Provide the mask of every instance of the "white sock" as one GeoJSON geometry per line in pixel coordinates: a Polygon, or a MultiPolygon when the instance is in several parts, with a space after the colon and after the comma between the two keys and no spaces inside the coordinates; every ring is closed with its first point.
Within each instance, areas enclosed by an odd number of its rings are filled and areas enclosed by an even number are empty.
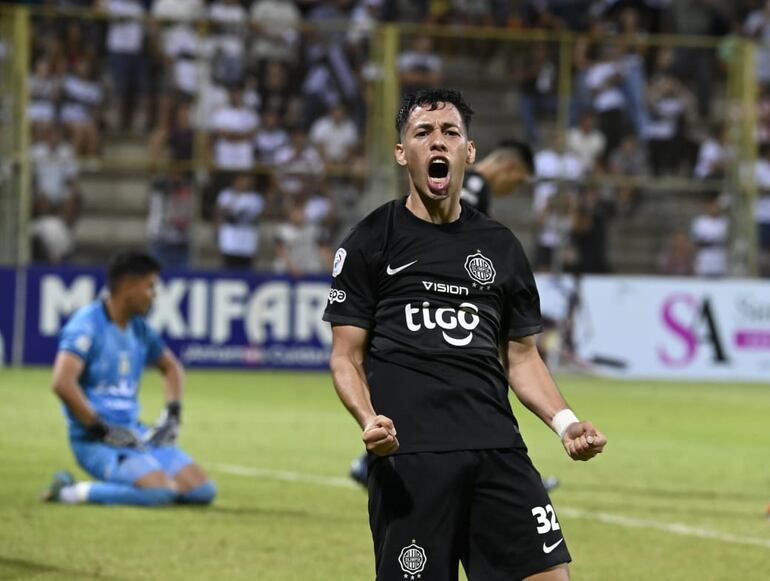
{"type": "Polygon", "coordinates": [[[87,502],[89,493],[92,483],[90,482],[84,481],[62,488],[59,497],[60,501],[70,504],[82,503],[87,502]]]}

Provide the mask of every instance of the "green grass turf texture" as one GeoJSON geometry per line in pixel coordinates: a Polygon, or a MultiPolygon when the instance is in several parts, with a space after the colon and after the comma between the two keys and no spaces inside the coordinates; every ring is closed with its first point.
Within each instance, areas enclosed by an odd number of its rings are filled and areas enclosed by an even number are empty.
{"type": "MultiPolygon", "coordinates": [[[[266,581],[358,581],[374,578],[365,493],[360,489],[229,474],[216,469],[215,463],[333,477],[345,477],[352,458],[361,450],[357,428],[335,396],[328,373],[188,372],[181,443],[216,479],[220,493],[214,507],[153,509],[45,504],[36,499],[55,469],[67,468],[83,479],[67,447],[63,417],[49,387],[48,369],[8,370],[0,370],[0,579],[244,579],[266,581]]],[[[770,542],[770,522],[763,513],[770,498],[770,386],[753,385],[620,382],[591,378],[563,377],[558,382],[579,416],[593,420],[610,438],[606,453],[587,464],[568,460],[554,434],[517,403],[513,404],[534,461],[543,474],[558,474],[563,485],[551,495],[558,514],[561,507],[692,526],[770,542]]],[[[650,528],[637,528],[562,515],[560,519],[573,556],[572,575],[575,580],[756,580],[770,578],[770,548],[676,534],[650,528]]],[[[153,421],[162,403],[159,375],[148,371],[142,389],[143,419],[153,421]]]]}

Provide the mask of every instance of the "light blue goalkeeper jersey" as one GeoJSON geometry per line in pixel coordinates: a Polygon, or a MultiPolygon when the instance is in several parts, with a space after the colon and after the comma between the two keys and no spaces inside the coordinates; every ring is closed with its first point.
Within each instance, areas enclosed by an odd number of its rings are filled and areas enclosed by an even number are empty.
{"type": "MultiPolygon", "coordinates": [[[[137,425],[139,413],[138,391],[142,374],[146,365],[156,362],[163,352],[165,344],[156,332],[151,328],[143,317],[134,317],[123,330],[111,321],[103,301],[96,301],[78,310],[60,332],[59,350],[72,353],[82,359],[85,365],[78,382],[96,411],[106,423],[127,426],[137,425]]],[[[85,428],[64,405],[65,413],[68,419],[70,438],[76,440],[84,438],[86,434],[85,428]]]]}

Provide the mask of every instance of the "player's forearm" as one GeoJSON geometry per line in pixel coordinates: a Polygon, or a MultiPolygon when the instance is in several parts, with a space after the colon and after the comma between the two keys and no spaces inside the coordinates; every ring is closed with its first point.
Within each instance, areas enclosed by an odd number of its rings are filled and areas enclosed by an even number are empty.
{"type": "Polygon", "coordinates": [[[98,415],[89,402],[77,384],[54,383],[53,390],[59,398],[72,413],[79,422],[85,426],[91,426],[98,420],[98,415]]]}
{"type": "Polygon", "coordinates": [[[524,405],[550,427],[554,415],[561,410],[568,407],[545,364],[535,349],[534,351],[509,363],[508,376],[509,383],[517,397],[524,405]]]}
{"type": "Polygon", "coordinates": [[[371,402],[369,387],[365,380],[365,376],[362,364],[352,359],[348,356],[333,355],[330,360],[330,367],[334,386],[338,396],[344,405],[361,427],[363,430],[367,420],[376,414],[371,402]]]}
{"type": "Polygon", "coordinates": [[[183,389],[184,373],[181,367],[178,363],[174,362],[163,369],[164,381],[164,396],[166,402],[181,402],[183,394],[183,389]]]}

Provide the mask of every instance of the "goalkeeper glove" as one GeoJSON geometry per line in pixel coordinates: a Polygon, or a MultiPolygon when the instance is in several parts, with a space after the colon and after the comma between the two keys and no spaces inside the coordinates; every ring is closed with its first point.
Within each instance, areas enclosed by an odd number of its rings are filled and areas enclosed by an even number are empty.
{"type": "Polygon", "coordinates": [[[157,422],[147,432],[144,437],[144,442],[154,447],[175,445],[178,436],[181,422],[181,403],[176,401],[168,403],[162,412],[157,422]]]}
{"type": "Polygon", "coordinates": [[[102,442],[110,446],[116,447],[137,448],[142,449],[144,446],[141,440],[134,431],[129,428],[121,426],[107,424],[102,419],[97,418],[94,424],[88,427],[88,432],[92,439],[102,442]]]}

